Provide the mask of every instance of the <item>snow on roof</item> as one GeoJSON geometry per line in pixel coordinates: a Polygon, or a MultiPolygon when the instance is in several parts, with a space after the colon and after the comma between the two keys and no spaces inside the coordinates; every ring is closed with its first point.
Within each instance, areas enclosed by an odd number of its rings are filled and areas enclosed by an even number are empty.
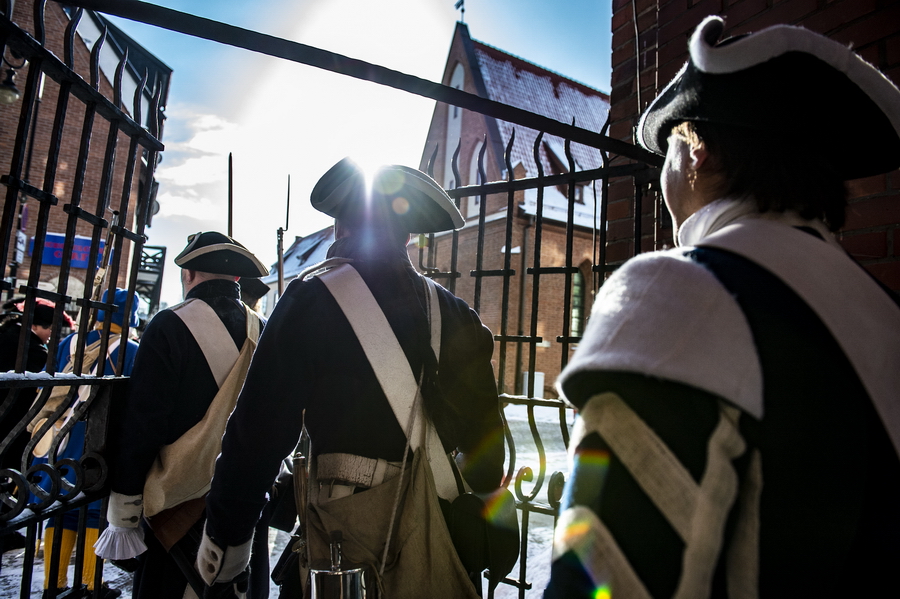
{"type": "MultiPolygon", "coordinates": [[[[540,114],[565,123],[571,123],[574,117],[576,126],[596,132],[601,131],[609,110],[609,97],[604,93],[479,41],[472,40],[481,73],[490,99],[540,114]]],[[[534,143],[538,132],[497,119],[504,148],[515,129],[516,138],[511,153],[511,165],[522,163],[529,177],[537,176],[538,172],[534,160],[534,143]]],[[[559,162],[557,157],[564,141],[556,136],[545,135],[540,150],[545,175],[553,173],[552,163],[559,162]]],[[[602,161],[599,150],[574,143],[570,149],[579,169],[600,168],[602,161]]],[[[568,171],[568,163],[565,159],[562,163],[562,172],[568,171]]]]}
{"type": "MultiPolygon", "coordinates": [[[[568,198],[555,187],[551,186],[544,188],[543,206],[542,213],[543,218],[559,222],[566,222],[568,217],[568,198]]],[[[586,192],[584,203],[575,203],[573,218],[573,225],[588,228],[599,228],[599,205],[595,211],[595,206],[592,189],[589,187],[586,192]]],[[[525,202],[520,205],[525,214],[533,216],[537,215],[537,189],[525,189],[525,202]]]]}
{"type": "MultiPolygon", "coordinates": [[[[286,282],[293,278],[309,267],[325,260],[327,252],[334,238],[334,227],[330,226],[303,237],[296,237],[294,243],[284,252],[284,278],[286,282]]],[[[266,285],[278,281],[278,266],[277,262],[271,266],[269,274],[261,279],[266,285]]]]}

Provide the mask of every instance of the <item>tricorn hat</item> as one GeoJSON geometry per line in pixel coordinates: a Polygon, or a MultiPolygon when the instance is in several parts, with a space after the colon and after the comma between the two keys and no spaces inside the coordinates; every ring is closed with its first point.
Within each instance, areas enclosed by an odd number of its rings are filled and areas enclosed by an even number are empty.
{"type": "Polygon", "coordinates": [[[245,247],[233,239],[221,233],[212,231],[193,234],[188,236],[188,244],[184,249],[175,259],[175,264],[182,268],[216,274],[221,274],[242,277],[260,277],[268,274],[268,269],[245,247]]]}
{"type": "Polygon", "coordinates": [[[245,278],[240,280],[240,292],[242,301],[252,306],[257,301],[270,292],[270,287],[258,278],[245,278]]]}
{"type": "Polygon", "coordinates": [[[709,16],[697,27],[689,43],[690,59],[680,72],[643,113],[637,131],[638,142],[650,151],[665,155],[668,135],[673,127],[683,121],[702,121],[771,133],[773,143],[793,145],[797,151],[839,156],[833,163],[844,180],[884,173],[900,167],[900,90],[880,72],[842,44],[801,27],[778,25],[750,34],[720,41],[725,22],[719,17],[709,16]]]}
{"type": "Polygon", "coordinates": [[[399,165],[386,165],[377,169],[372,179],[371,188],[367,188],[365,173],[351,158],[344,158],[328,170],[319,180],[312,191],[310,200],[313,207],[321,212],[338,219],[361,221],[370,217],[376,220],[385,216],[393,219],[400,228],[410,233],[429,233],[461,228],[465,222],[455,204],[442,188],[432,178],[418,170],[399,165]]]}

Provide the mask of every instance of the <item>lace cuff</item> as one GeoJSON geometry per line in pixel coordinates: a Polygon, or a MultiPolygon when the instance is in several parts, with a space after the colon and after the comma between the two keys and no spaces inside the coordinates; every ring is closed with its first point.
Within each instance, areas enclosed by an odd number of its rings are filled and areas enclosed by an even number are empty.
{"type": "Polygon", "coordinates": [[[110,525],[103,532],[94,545],[95,554],[104,559],[117,560],[129,559],[141,554],[147,550],[147,546],[144,541],[144,532],[142,527],[129,528],[110,525]]]}

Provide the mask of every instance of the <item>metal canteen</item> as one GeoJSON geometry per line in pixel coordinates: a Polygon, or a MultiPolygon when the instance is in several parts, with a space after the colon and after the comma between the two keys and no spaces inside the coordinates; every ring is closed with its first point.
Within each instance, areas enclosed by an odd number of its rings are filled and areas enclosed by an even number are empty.
{"type": "Polygon", "coordinates": [[[310,579],[311,599],[378,599],[377,587],[375,579],[374,570],[370,566],[362,564],[342,564],[341,544],[342,540],[342,531],[333,531],[331,535],[331,564],[322,563],[314,565],[310,570],[310,579]]]}

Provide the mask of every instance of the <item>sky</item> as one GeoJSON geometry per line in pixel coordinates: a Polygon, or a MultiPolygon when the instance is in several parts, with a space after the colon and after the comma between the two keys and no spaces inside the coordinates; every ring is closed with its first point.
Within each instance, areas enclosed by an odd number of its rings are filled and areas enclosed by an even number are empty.
{"type": "MultiPolygon", "coordinates": [[[[228,154],[233,153],[233,236],[269,265],[277,261],[277,229],[286,225],[285,250],[296,236],[305,236],[333,223],[330,218],[311,209],[308,196],[318,178],[343,156],[351,156],[366,167],[392,163],[418,167],[435,102],[415,95],[306,66],[113,17],[116,24],[174,70],[162,138],[166,148],[156,172],[160,209],[147,232],[150,245],[168,247],[161,301],[171,305],[181,301],[179,271],[173,261],[193,232],[212,230],[227,232],[228,154]],[[290,180],[290,222],[286,223],[287,176],[290,180]]],[[[436,82],[441,80],[455,25],[462,14],[447,0],[155,0],[159,5],[328,50],[436,82]]],[[[611,41],[611,0],[466,0],[464,17],[471,37],[603,91],[609,92],[611,41]]]]}

